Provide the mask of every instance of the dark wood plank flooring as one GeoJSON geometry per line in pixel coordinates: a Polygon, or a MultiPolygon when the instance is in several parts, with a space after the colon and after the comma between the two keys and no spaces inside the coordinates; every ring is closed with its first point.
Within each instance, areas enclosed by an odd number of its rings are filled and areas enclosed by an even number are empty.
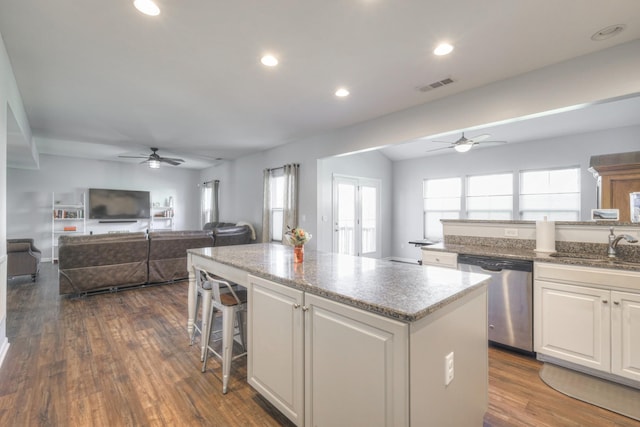
{"type": "MultiPolygon", "coordinates": [[[[211,357],[206,374],[201,373],[198,348],[189,346],[186,331],[187,283],[180,283],[77,298],[59,297],[57,293],[57,267],[43,263],[39,280],[33,284],[28,277],[9,280],[7,294],[9,351],[0,371],[0,426],[272,426],[291,425],[286,418],[260,397],[246,382],[246,364],[244,359],[234,361],[228,395],[221,394],[220,365],[211,357]]],[[[491,347],[490,360],[489,409],[485,417],[485,427],[518,426],[640,426],[638,422],[565,396],[547,387],[538,377],[540,363],[531,358],[491,347]]]]}

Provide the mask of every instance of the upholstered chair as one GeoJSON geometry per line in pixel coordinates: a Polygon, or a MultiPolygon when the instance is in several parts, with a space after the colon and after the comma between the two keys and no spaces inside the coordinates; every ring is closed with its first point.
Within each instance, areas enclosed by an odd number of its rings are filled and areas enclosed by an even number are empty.
{"type": "Polygon", "coordinates": [[[34,240],[30,238],[24,238],[20,239],[7,239],[7,274],[9,278],[24,275],[31,275],[33,281],[35,281],[38,273],[41,256],[41,252],[34,244],[34,240]]]}

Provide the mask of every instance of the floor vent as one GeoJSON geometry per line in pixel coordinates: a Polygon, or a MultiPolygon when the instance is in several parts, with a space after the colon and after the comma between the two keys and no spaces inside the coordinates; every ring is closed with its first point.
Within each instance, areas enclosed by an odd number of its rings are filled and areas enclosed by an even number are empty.
{"type": "Polygon", "coordinates": [[[454,80],[450,78],[445,78],[445,79],[438,81],[432,83],[424,86],[418,87],[416,89],[421,92],[426,92],[449,84],[454,83],[454,80]]]}

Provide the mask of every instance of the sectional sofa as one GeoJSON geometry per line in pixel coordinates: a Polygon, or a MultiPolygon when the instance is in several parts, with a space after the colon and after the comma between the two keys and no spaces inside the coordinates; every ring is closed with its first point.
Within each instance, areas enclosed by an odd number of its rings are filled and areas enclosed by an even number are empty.
{"type": "Polygon", "coordinates": [[[58,251],[59,283],[59,294],[83,294],[181,280],[188,278],[186,249],[194,248],[251,243],[251,230],[247,226],[229,230],[173,231],[105,234],[101,235],[64,235],[59,237],[58,251]]]}

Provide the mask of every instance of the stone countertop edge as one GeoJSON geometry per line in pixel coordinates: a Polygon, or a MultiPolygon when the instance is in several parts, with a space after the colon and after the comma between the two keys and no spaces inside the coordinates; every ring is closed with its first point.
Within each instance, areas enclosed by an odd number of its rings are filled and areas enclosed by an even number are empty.
{"type": "MultiPolygon", "coordinates": [[[[467,273],[445,268],[395,263],[385,260],[349,256],[319,251],[305,251],[305,260],[301,266],[318,263],[316,256],[326,258],[334,264],[338,258],[361,266],[365,262],[378,267],[404,273],[410,283],[370,283],[364,280],[352,287],[354,291],[330,289],[323,284],[329,284],[336,273],[335,269],[309,271],[308,277],[299,277],[300,273],[293,273],[291,278],[256,263],[244,263],[241,252],[257,251],[263,260],[276,250],[284,262],[277,270],[291,273],[295,267],[292,262],[292,250],[284,245],[259,243],[246,245],[226,246],[211,248],[189,249],[187,252],[205,257],[219,263],[245,271],[252,275],[290,287],[389,318],[408,323],[419,320],[456,301],[484,286],[489,276],[475,273],[467,273]],[[451,290],[451,280],[456,280],[458,286],[451,290]],[[410,297],[417,294],[422,298],[422,302],[410,297]],[[370,291],[368,295],[363,295],[363,291],[370,291]],[[291,264],[283,270],[282,265],[291,264]],[[443,280],[441,276],[450,276],[443,280]]],[[[372,279],[371,276],[358,279],[372,279]]]]}
{"type": "Polygon", "coordinates": [[[532,261],[589,267],[640,272],[640,262],[637,266],[630,264],[603,264],[602,261],[592,261],[588,259],[557,258],[549,255],[552,253],[542,252],[538,252],[529,249],[487,246],[466,245],[458,244],[446,244],[441,242],[437,244],[423,247],[420,249],[471,255],[477,255],[491,257],[498,257],[512,259],[528,260],[532,261]]]}

